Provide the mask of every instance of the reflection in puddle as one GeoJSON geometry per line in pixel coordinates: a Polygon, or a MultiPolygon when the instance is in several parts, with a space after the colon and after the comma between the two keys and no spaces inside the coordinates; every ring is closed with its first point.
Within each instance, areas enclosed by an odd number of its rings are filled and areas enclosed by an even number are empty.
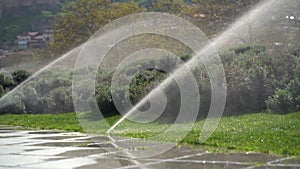
{"type": "Polygon", "coordinates": [[[84,142],[45,142],[47,143],[34,144],[34,146],[46,146],[50,147],[48,146],[53,147],[88,147],[86,146],[90,143],[84,142]]]}

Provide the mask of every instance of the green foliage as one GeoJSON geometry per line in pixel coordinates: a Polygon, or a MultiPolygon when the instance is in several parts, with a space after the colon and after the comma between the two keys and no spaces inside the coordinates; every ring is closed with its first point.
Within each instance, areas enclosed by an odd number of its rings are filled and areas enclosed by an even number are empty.
{"type": "MultiPolygon", "coordinates": [[[[111,89],[111,83],[112,75],[110,74],[106,75],[107,73],[108,72],[103,71],[97,75],[101,77],[102,81],[97,82],[96,85],[96,98],[99,108],[104,116],[110,116],[118,114],[118,112],[114,104],[112,97],[112,93],[118,95],[118,98],[124,98],[125,95],[124,90],[124,86],[118,86],[118,88],[113,91],[111,89]]],[[[164,73],[153,69],[154,70],[147,70],[140,72],[136,75],[134,77],[129,87],[129,97],[133,105],[134,104],[135,104],[142,98],[152,89],[159,83],[164,76],[164,73]]],[[[126,109],[126,107],[123,108],[126,109]]]]}
{"type": "Polygon", "coordinates": [[[15,87],[15,84],[12,78],[10,77],[5,77],[3,82],[2,85],[4,89],[9,90],[15,87]]]}
{"type": "MultiPolygon", "coordinates": [[[[228,1],[224,2],[211,0],[192,0],[194,1],[186,0],[145,0],[147,1],[139,0],[132,1],[130,0],[74,0],[72,1],[67,1],[63,6],[61,12],[57,14],[53,24],[53,28],[55,32],[55,42],[51,47],[52,53],[63,53],[72,48],[84,42],[99,29],[106,24],[123,16],[136,13],[148,11],[149,12],[164,12],[180,16],[186,18],[203,30],[205,33],[210,35],[215,34],[224,28],[225,25],[232,22],[239,12],[235,9],[241,9],[240,12],[259,1],[249,2],[244,2],[228,1]],[[204,15],[204,17],[200,17],[199,15],[204,15]]],[[[51,15],[50,13],[44,12],[45,16],[51,15]]]]}
{"type": "Polygon", "coordinates": [[[17,70],[16,72],[15,70],[12,74],[12,76],[13,80],[17,83],[17,85],[21,83],[27,79],[30,75],[30,73],[25,70],[17,70]]]}
{"type": "Polygon", "coordinates": [[[25,106],[25,113],[42,114],[52,114],[69,112],[74,111],[72,99],[71,88],[71,78],[70,74],[66,73],[65,74],[61,74],[54,72],[49,72],[32,81],[27,84],[28,87],[24,88],[23,97],[24,98],[23,102],[25,106]]]}
{"type": "MultiPolygon", "coordinates": [[[[11,113],[20,114],[24,113],[41,114],[52,114],[70,112],[74,111],[71,92],[71,77],[69,73],[63,74],[55,72],[48,72],[42,74],[36,78],[31,79],[26,83],[26,87],[20,89],[14,93],[15,100],[19,100],[14,104],[10,105],[7,107],[1,108],[1,113],[11,113]]],[[[22,71],[17,71],[11,74],[17,82],[13,82],[13,87],[23,81],[29,75],[28,72],[20,70],[22,71]]]]}
{"type": "Polygon", "coordinates": [[[114,105],[112,97],[110,84],[106,84],[100,83],[102,84],[98,84],[96,88],[96,97],[97,103],[102,114],[106,117],[118,114],[118,112],[115,106],[114,105]]]}
{"type": "Polygon", "coordinates": [[[45,10],[43,11],[41,11],[42,16],[46,18],[51,18],[55,17],[55,13],[54,15],[53,12],[45,10]]]}
{"type": "Polygon", "coordinates": [[[2,85],[0,85],[0,97],[2,97],[3,96],[5,92],[4,89],[2,85]]]}
{"type": "MultiPolygon", "coordinates": [[[[223,59],[227,82],[227,100],[225,110],[225,115],[237,115],[263,111],[267,108],[273,112],[286,113],[299,110],[299,96],[300,58],[295,49],[274,53],[266,52],[265,47],[257,46],[243,46],[232,50],[222,55],[223,59]]],[[[5,112],[16,113],[60,113],[73,111],[71,89],[72,78],[71,73],[61,74],[52,72],[48,72],[29,82],[22,95],[25,99],[12,110],[5,112]]],[[[124,98],[125,94],[125,86],[119,85],[115,91],[111,91],[111,83],[113,74],[110,70],[101,69],[98,74],[99,79],[96,83],[96,89],[95,91],[97,104],[104,116],[110,116],[118,114],[117,110],[112,99],[112,92],[120,96],[117,98],[124,98]]],[[[149,69],[137,73],[132,80],[129,87],[129,98],[134,105],[139,101],[166,78],[167,74],[162,71],[154,69],[149,69]]],[[[199,109],[199,118],[205,118],[209,110],[211,99],[211,84],[207,73],[201,64],[193,72],[199,88],[201,99],[201,103],[199,109]]],[[[180,105],[180,91],[177,85],[171,85],[166,91],[168,99],[168,103],[162,117],[162,123],[164,118],[170,120],[164,122],[172,122],[173,117],[175,117],[180,105]]],[[[5,92],[12,89],[15,85],[20,83],[28,77],[29,73],[21,70],[12,73],[12,78],[0,74],[0,84],[5,92]]],[[[159,66],[172,71],[172,65],[176,66],[176,61],[170,57],[167,57],[159,62],[159,66]]],[[[89,102],[92,101],[90,96],[77,96],[82,100],[89,102]]],[[[190,58],[190,55],[183,55],[180,59],[187,62],[190,58]]],[[[152,63],[143,63],[139,66],[146,66],[152,63]]],[[[219,67],[216,67],[214,73],[218,73],[219,67]]],[[[128,110],[125,106],[123,110],[128,110]]],[[[128,73],[132,70],[129,68],[128,73]]]]}
{"type": "Polygon", "coordinates": [[[165,72],[159,71],[155,69],[151,69],[153,70],[147,70],[140,72],[137,74],[135,76],[132,81],[130,85],[129,94],[130,92],[130,98],[133,104],[135,104],[148,94],[148,93],[158,85],[159,85],[164,78],[166,74],[165,72]]]}
{"type": "MultiPolygon", "coordinates": [[[[266,99],[270,109],[271,109],[275,112],[282,111],[277,107],[287,108],[286,106],[291,104],[294,105],[296,99],[289,100],[289,93],[293,90],[297,91],[296,87],[290,90],[285,88],[291,81],[298,82],[297,77],[299,77],[299,57],[294,54],[293,50],[289,50],[273,53],[266,53],[264,47],[248,46],[250,47],[244,47],[233,49],[234,53],[229,53],[222,55],[225,61],[225,67],[227,79],[227,87],[228,87],[226,111],[225,113],[230,115],[262,111],[267,108],[266,99]]],[[[293,111],[297,109],[292,109],[289,111],[293,111]]],[[[296,98],[297,94],[294,94],[296,98]]]]}
{"type": "Polygon", "coordinates": [[[268,107],[268,109],[274,112],[281,113],[285,114],[294,111],[299,111],[300,109],[300,79],[299,81],[300,73],[300,55],[299,51],[300,47],[295,47],[287,54],[285,56],[284,60],[280,60],[282,62],[277,64],[279,70],[278,72],[280,80],[278,79],[279,82],[275,89],[274,95],[269,95],[268,100],[266,100],[266,103],[268,107]]]}
{"type": "Polygon", "coordinates": [[[13,89],[14,87],[22,82],[27,79],[30,75],[30,73],[24,70],[18,70],[12,73],[11,72],[11,76],[5,76],[4,74],[0,74],[0,97],[4,95],[7,92],[13,89]]]}
{"type": "Polygon", "coordinates": [[[183,55],[185,56],[181,56],[180,59],[185,62],[186,62],[192,58],[192,55],[183,55]]]}
{"type": "Polygon", "coordinates": [[[276,90],[274,95],[269,97],[266,103],[268,107],[268,109],[274,112],[285,114],[285,113],[289,113],[295,111],[299,111],[300,109],[300,82],[298,77],[297,79],[291,80],[291,82],[283,89],[278,89],[276,90]]]}
{"type": "Polygon", "coordinates": [[[0,74],[0,84],[3,88],[4,90],[8,90],[12,89],[15,85],[15,83],[11,77],[3,75],[4,74],[0,74]]]}
{"type": "MultiPolygon", "coordinates": [[[[225,111],[225,115],[237,115],[263,111],[267,108],[273,112],[286,113],[299,110],[299,96],[300,58],[297,54],[296,49],[273,53],[267,52],[265,47],[257,46],[242,46],[226,53],[222,54],[227,82],[227,101],[225,111]]],[[[70,73],[62,74],[50,72],[42,75],[34,80],[29,82],[22,95],[25,99],[16,108],[9,113],[60,113],[73,111],[71,91],[72,78],[70,73]]],[[[134,105],[139,101],[166,78],[167,74],[162,71],[154,69],[149,69],[138,73],[133,78],[129,87],[129,98],[134,105]]],[[[113,72],[102,69],[98,75],[100,78],[97,82],[95,91],[97,103],[104,116],[110,116],[118,114],[117,110],[112,99],[111,83],[113,72]]],[[[207,74],[203,66],[199,65],[193,72],[199,88],[201,99],[199,114],[199,118],[205,118],[210,107],[211,91],[211,85],[207,74]]],[[[176,85],[171,85],[167,90],[168,104],[163,115],[169,120],[176,116],[177,110],[181,100],[173,98],[180,98],[180,91],[176,85]]],[[[28,77],[28,72],[20,70],[12,73],[12,78],[0,74],[0,84],[5,92],[13,88],[15,85],[20,83],[28,77]]],[[[167,57],[159,62],[159,66],[172,71],[172,67],[176,65],[176,60],[170,57],[167,57]]],[[[124,86],[119,85],[114,92],[121,98],[125,97],[124,86]]],[[[92,101],[90,96],[78,96],[80,100],[92,101]]],[[[185,55],[179,58],[187,62],[191,56],[185,55]]],[[[143,63],[139,66],[146,66],[152,63],[143,63]]],[[[219,68],[216,64],[216,66],[214,74],[218,72],[219,68]]]]}
{"type": "Polygon", "coordinates": [[[253,55],[265,52],[266,48],[263,46],[243,46],[233,49],[234,53],[238,55],[242,54],[253,55]]]}
{"type": "Polygon", "coordinates": [[[128,2],[116,3],[118,2],[113,3],[109,0],[76,0],[68,3],[63,7],[62,11],[55,20],[53,24],[53,28],[55,32],[55,41],[52,47],[52,52],[57,53],[62,53],[84,42],[93,34],[99,29],[106,24],[114,20],[119,18],[130,14],[144,11],[145,9],[141,7],[136,3],[132,1],[128,2]]]}
{"type": "Polygon", "coordinates": [[[182,16],[186,16],[190,12],[192,11],[192,7],[189,6],[188,3],[187,3],[182,0],[152,0],[152,4],[151,9],[153,11],[159,12],[163,12],[173,14],[182,16]]]}

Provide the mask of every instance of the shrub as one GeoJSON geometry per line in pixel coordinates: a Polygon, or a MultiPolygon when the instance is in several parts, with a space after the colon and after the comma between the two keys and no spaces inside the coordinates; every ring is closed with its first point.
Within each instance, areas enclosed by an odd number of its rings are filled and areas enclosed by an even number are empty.
{"type": "Polygon", "coordinates": [[[2,97],[3,96],[5,92],[4,89],[2,85],[0,85],[0,97],[2,97]]]}
{"type": "MultiPolygon", "coordinates": [[[[70,112],[74,111],[73,105],[71,97],[71,76],[67,73],[63,74],[59,72],[48,72],[41,74],[37,77],[30,80],[26,85],[15,92],[10,98],[14,100],[11,101],[12,104],[0,111],[7,113],[18,113],[16,114],[25,113],[37,114],[50,113],[56,114],[54,113],[70,112]]],[[[17,71],[13,73],[13,78],[19,83],[25,80],[25,77],[28,77],[30,74],[25,71],[17,71]]]]}
{"type": "Polygon", "coordinates": [[[3,86],[4,90],[10,90],[14,88],[15,86],[15,84],[12,78],[10,77],[5,76],[3,80],[1,85],[3,86]]]}
{"type": "Polygon", "coordinates": [[[270,108],[271,109],[277,112],[277,107],[284,107],[290,103],[289,98],[289,92],[296,91],[297,86],[293,89],[287,89],[284,87],[300,75],[299,70],[299,57],[295,54],[294,50],[277,51],[273,53],[266,53],[264,47],[244,47],[232,53],[227,53],[222,57],[226,60],[225,65],[228,91],[227,92],[227,103],[225,113],[231,115],[262,111],[266,109],[268,103],[270,108]],[[274,95],[273,100],[270,97],[274,95]],[[282,102],[281,106],[279,102],[282,102]],[[267,103],[266,100],[269,100],[267,103]]]}
{"type": "Polygon", "coordinates": [[[276,90],[274,95],[269,97],[266,101],[269,111],[270,110],[273,112],[284,114],[291,112],[298,111],[300,110],[300,83],[299,78],[297,78],[293,80],[283,89],[278,89],[276,90]]]}
{"type": "Polygon", "coordinates": [[[96,87],[96,98],[98,106],[103,116],[107,117],[118,114],[118,112],[113,102],[111,91],[111,88],[109,83],[101,83],[103,84],[98,84],[96,87]]]}
{"type": "Polygon", "coordinates": [[[234,53],[238,55],[243,54],[250,54],[250,55],[262,53],[266,51],[266,48],[263,46],[241,46],[233,49],[234,53]]]}
{"type": "MultiPolygon", "coordinates": [[[[298,48],[291,50],[271,52],[266,52],[265,48],[260,46],[250,47],[245,46],[222,54],[226,76],[227,84],[227,101],[225,109],[225,114],[232,115],[263,111],[267,108],[273,112],[286,113],[300,110],[300,60],[298,48]]],[[[21,101],[17,103],[15,107],[11,106],[6,110],[11,113],[60,113],[74,111],[71,93],[72,73],[50,72],[46,72],[28,82],[20,95],[21,101]]],[[[150,69],[139,72],[135,75],[129,86],[129,97],[133,105],[137,103],[166,77],[166,73],[162,71],[154,69],[150,69]]],[[[113,75],[113,71],[102,68],[98,73],[95,93],[98,106],[104,116],[110,116],[118,114],[112,98],[111,87],[111,83],[113,75]]],[[[205,118],[209,110],[211,99],[211,84],[207,73],[202,64],[192,71],[199,87],[201,101],[199,109],[199,118],[205,118]]],[[[170,122],[176,117],[176,113],[180,108],[180,91],[175,82],[166,89],[166,94],[168,101],[166,108],[160,120],[170,122]]],[[[0,95],[23,81],[29,76],[28,72],[20,70],[13,73],[12,78],[0,74],[0,95]]],[[[157,64],[171,71],[177,63],[175,58],[167,57],[157,64]]],[[[119,95],[120,99],[124,98],[124,86],[120,85],[113,93],[119,95]]],[[[84,102],[92,103],[92,97],[80,95],[78,98],[84,102]]],[[[213,75],[216,75],[221,69],[215,64],[213,75]]],[[[154,63],[145,61],[139,65],[141,66],[149,65],[154,63]]],[[[180,58],[186,62],[191,57],[187,55],[180,58]]],[[[129,67],[126,73],[131,75],[134,68],[129,67]]],[[[86,76],[85,71],[79,76],[86,76]]],[[[86,85],[81,87],[86,90],[86,85]]],[[[125,111],[129,108],[124,106],[125,111]]],[[[92,109],[97,108],[90,105],[92,109]]],[[[123,100],[118,100],[121,104],[123,100]]]]}
{"type": "Polygon", "coordinates": [[[131,101],[135,104],[136,103],[144,97],[153,89],[162,81],[166,74],[167,73],[154,69],[150,70],[146,70],[138,73],[133,79],[130,85],[129,94],[130,92],[130,97],[131,101]]]}
{"type": "Polygon", "coordinates": [[[19,84],[26,80],[30,75],[30,73],[25,70],[19,70],[15,71],[11,74],[14,81],[18,84],[19,84]]]}

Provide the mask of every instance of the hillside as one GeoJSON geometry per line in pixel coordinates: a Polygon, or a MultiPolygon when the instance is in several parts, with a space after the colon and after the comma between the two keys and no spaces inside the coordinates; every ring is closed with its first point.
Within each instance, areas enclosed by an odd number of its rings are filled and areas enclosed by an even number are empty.
{"type": "Polygon", "coordinates": [[[9,43],[14,40],[16,35],[24,31],[38,31],[43,29],[49,27],[50,22],[49,18],[47,18],[42,15],[43,11],[56,11],[60,9],[60,0],[0,0],[0,44],[4,43],[9,43]]]}
{"type": "Polygon", "coordinates": [[[7,17],[23,17],[24,15],[41,14],[39,13],[43,10],[52,10],[58,7],[60,3],[60,1],[58,0],[21,0],[23,1],[17,0],[0,0],[0,19],[7,17]]]}

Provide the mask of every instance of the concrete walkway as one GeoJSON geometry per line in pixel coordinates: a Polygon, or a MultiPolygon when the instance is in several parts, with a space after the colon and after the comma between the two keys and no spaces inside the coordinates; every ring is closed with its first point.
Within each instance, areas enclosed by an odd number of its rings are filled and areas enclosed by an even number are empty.
{"type": "MultiPolygon", "coordinates": [[[[252,169],[287,169],[300,168],[300,159],[296,159],[291,157],[279,157],[270,155],[251,153],[235,153],[223,154],[225,153],[214,154],[204,151],[194,150],[190,148],[174,148],[162,154],[152,157],[135,159],[124,156],[124,150],[114,144],[110,138],[102,136],[92,136],[80,133],[65,133],[54,131],[32,131],[18,130],[15,128],[8,128],[0,127],[0,168],[15,169],[54,169],[59,168],[66,169],[70,168],[87,169],[102,168],[106,169],[115,168],[123,169],[130,168],[135,168],[176,169],[184,168],[189,169],[197,169],[201,168],[208,169],[233,169],[237,168],[252,169]]],[[[124,142],[134,142],[132,147],[127,147],[128,150],[133,151],[137,149],[143,152],[142,146],[147,151],[142,141],[130,139],[118,138],[124,142]]],[[[155,147],[156,143],[147,143],[149,147],[155,147]]]]}

